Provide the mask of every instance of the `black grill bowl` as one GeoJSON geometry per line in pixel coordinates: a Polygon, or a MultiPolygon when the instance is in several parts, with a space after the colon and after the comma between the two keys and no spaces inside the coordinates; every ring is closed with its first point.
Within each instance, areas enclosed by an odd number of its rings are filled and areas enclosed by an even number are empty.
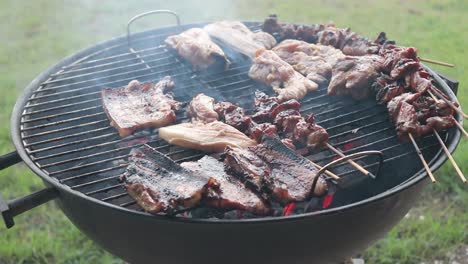
{"type": "MultiPolygon", "coordinates": [[[[417,199],[427,181],[427,175],[410,145],[398,142],[384,109],[371,100],[359,103],[343,98],[325,96],[324,90],[305,98],[303,106],[317,114],[318,123],[330,129],[334,144],[340,144],[360,138],[360,144],[353,147],[349,152],[360,151],[363,145],[371,149],[382,150],[386,156],[382,172],[377,180],[365,179],[343,192],[342,198],[328,210],[283,217],[234,220],[173,218],[143,213],[126,193],[117,179],[125,167],[116,163],[126,158],[131,148],[119,144],[127,141],[119,138],[114,129],[110,128],[100,105],[100,88],[123,86],[134,78],[144,81],[155,81],[165,75],[176,76],[176,82],[185,86],[176,97],[188,100],[196,91],[203,91],[219,99],[234,100],[248,105],[255,89],[270,90],[246,78],[249,63],[235,57],[232,71],[208,74],[201,73],[195,78],[190,66],[178,60],[174,52],[158,47],[167,36],[200,24],[156,29],[136,34],[132,37],[135,50],[151,49],[137,56],[129,51],[125,36],[105,42],[79,52],[63,60],[40,75],[32,81],[16,104],[12,114],[11,133],[18,154],[0,157],[0,169],[22,160],[43,179],[48,188],[32,195],[5,203],[0,199],[0,210],[8,226],[13,226],[13,216],[54,198],[71,221],[88,236],[110,252],[132,263],[337,263],[363,250],[386,233],[401,220],[417,199]],[[359,133],[350,135],[359,126],[359,133]],[[355,119],[360,121],[341,125],[355,119]]],[[[446,160],[432,135],[419,141],[432,171],[437,170],[446,160]]],[[[149,142],[178,161],[200,158],[204,153],[167,146],[159,139],[149,142]]],[[[452,129],[442,135],[450,153],[454,151],[460,139],[460,131],[452,129]]],[[[433,73],[439,87],[455,102],[457,98],[444,81],[433,73]]],[[[310,156],[324,165],[334,157],[327,152],[323,151],[310,156]]],[[[362,159],[368,169],[374,169],[376,165],[370,160],[362,159]]],[[[257,30],[260,23],[245,23],[257,30]]],[[[187,118],[181,111],[177,118],[187,118]]],[[[342,174],[351,174],[343,167],[342,174]]]]}

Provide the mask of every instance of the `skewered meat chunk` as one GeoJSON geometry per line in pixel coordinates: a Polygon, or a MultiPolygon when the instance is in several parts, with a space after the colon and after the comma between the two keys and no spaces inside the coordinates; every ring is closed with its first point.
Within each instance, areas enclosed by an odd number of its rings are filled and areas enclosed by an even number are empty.
{"type": "Polygon", "coordinates": [[[243,23],[236,21],[222,21],[206,25],[204,29],[210,36],[220,40],[230,46],[234,49],[247,56],[253,59],[257,50],[262,49],[270,49],[276,45],[276,41],[273,36],[265,32],[260,32],[254,33],[247,28],[243,23]]]}
{"type": "Polygon", "coordinates": [[[191,28],[178,35],[174,35],[167,38],[164,42],[167,44],[178,52],[180,56],[191,63],[196,69],[205,69],[211,66],[221,65],[228,66],[230,62],[229,61],[221,48],[211,40],[210,36],[201,28],[191,28]]]}
{"type": "Polygon", "coordinates": [[[256,142],[260,143],[265,135],[274,136],[278,134],[278,132],[276,126],[270,123],[263,123],[261,124],[254,124],[252,125],[248,132],[249,133],[251,138],[255,140],[256,142]]]}
{"type": "Polygon", "coordinates": [[[235,177],[226,173],[224,170],[224,164],[212,157],[208,156],[205,156],[196,162],[185,162],[180,165],[190,171],[195,175],[202,175],[206,178],[213,178],[219,185],[219,190],[210,190],[203,199],[203,202],[213,207],[229,210],[238,209],[248,211],[260,215],[264,215],[268,213],[269,209],[263,200],[249,189],[235,177]]]}
{"type": "Polygon", "coordinates": [[[175,101],[172,96],[168,92],[174,88],[174,83],[170,77],[166,76],[162,80],[155,84],[150,83],[142,84],[136,80],[131,81],[127,86],[115,89],[105,87],[102,91],[102,104],[105,112],[110,121],[110,125],[116,128],[121,137],[125,137],[131,134],[138,129],[149,127],[159,127],[168,125],[175,122],[176,118],[175,110],[179,108],[179,102],[175,101]]]}
{"type": "Polygon", "coordinates": [[[250,148],[250,150],[268,165],[269,169],[268,173],[264,174],[265,185],[269,190],[273,198],[283,204],[295,201],[302,201],[308,198],[313,189],[313,194],[319,196],[324,194],[328,189],[326,182],[321,178],[317,179],[316,186],[313,185],[314,180],[318,171],[303,157],[295,153],[295,151],[282,144],[279,139],[271,138],[267,137],[262,144],[250,148]]]}
{"type": "MultiPolygon", "coordinates": [[[[389,45],[386,49],[381,49],[380,54],[384,59],[382,66],[385,72],[390,74],[393,79],[397,79],[412,71],[418,69],[413,62],[418,62],[417,54],[417,50],[412,47],[397,47],[393,45],[389,45]]],[[[417,66],[419,67],[419,63],[417,66]]]]}
{"type": "Polygon", "coordinates": [[[208,193],[217,192],[218,184],[214,178],[208,177],[193,173],[185,169],[161,153],[144,144],[143,147],[132,150],[129,160],[129,164],[123,176],[123,178],[128,194],[146,211],[155,214],[161,212],[170,214],[179,207],[184,208],[190,208],[194,206],[201,200],[202,196],[208,193]]]}
{"type": "Polygon", "coordinates": [[[272,51],[266,50],[259,50],[253,62],[253,64],[249,71],[249,77],[272,87],[275,92],[278,93],[278,101],[281,102],[292,99],[302,99],[310,91],[314,91],[318,89],[318,85],[315,83],[307,79],[293,69],[292,66],[284,61],[272,51]]]}
{"type": "Polygon", "coordinates": [[[243,108],[239,107],[232,103],[228,102],[220,102],[216,103],[214,108],[222,120],[227,124],[237,129],[242,132],[247,131],[251,125],[252,121],[251,117],[247,116],[243,108]]]}
{"type": "Polygon", "coordinates": [[[188,110],[188,114],[193,117],[194,120],[205,122],[210,122],[215,121],[219,119],[219,115],[214,109],[214,98],[208,96],[202,93],[200,93],[194,97],[190,103],[188,110]]]}
{"type": "Polygon", "coordinates": [[[180,124],[164,127],[159,130],[159,136],[170,144],[177,145],[182,147],[194,149],[211,152],[223,152],[226,146],[239,147],[247,147],[256,145],[257,143],[233,127],[224,123],[218,121],[214,121],[209,123],[193,122],[180,124]]]}
{"type": "Polygon", "coordinates": [[[298,25],[287,23],[278,23],[277,15],[273,14],[266,18],[262,26],[262,30],[269,33],[273,35],[280,41],[287,39],[297,39],[312,43],[316,43],[318,39],[317,33],[325,29],[325,26],[321,24],[315,25],[298,25]]]}
{"type": "Polygon", "coordinates": [[[377,55],[366,55],[368,56],[354,57],[347,57],[334,65],[332,77],[328,87],[328,95],[348,95],[357,100],[361,100],[368,97],[371,92],[370,87],[375,81],[378,76],[379,78],[379,73],[382,61],[381,57],[377,55]]]}
{"type": "Polygon", "coordinates": [[[278,106],[277,98],[275,97],[270,97],[266,94],[262,92],[257,90],[256,92],[255,90],[255,98],[254,102],[255,110],[254,108],[255,113],[252,115],[252,119],[257,122],[272,122],[271,113],[272,109],[278,106]]]}

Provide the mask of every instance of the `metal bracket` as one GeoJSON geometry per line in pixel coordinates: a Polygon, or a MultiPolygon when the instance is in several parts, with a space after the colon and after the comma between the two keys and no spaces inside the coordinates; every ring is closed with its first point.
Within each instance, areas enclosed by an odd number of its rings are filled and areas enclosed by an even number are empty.
{"type": "Polygon", "coordinates": [[[137,20],[142,17],[152,14],[159,14],[164,13],[173,15],[176,18],[177,26],[180,26],[181,24],[179,15],[175,12],[170,10],[153,10],[143,13],[142,13],[131,18],[127,24],[127,43],[129,48],[131,48],[131,38],[130,25],[136,20],[137,20]]]}
{"type": "Polygon", "coordinates": [[[14,151],[1,156],[0,157],[0,170],[1,170],[8,167],[13,165],[22,161],[22,160],[17,151],[14,151]]]}
{"type": "Polygon", "coordinates": [[[316,186],[316,184],[320,175],[325,172],[328,168],[335,165],[349,160],[358,157],[366,156],[371,155],[378,155],[379,157],[379,166],[377,170],[376,177],[380,174],[381,168],[383,164],[383,154],[381,151],[377,151],[373,150],[374,151],[363,151],[344,156],[344,157],[339,158],[327,164],[320,169],[317,173],[314,179],[312,186],[312,190],[314,190],[316,186]]]}

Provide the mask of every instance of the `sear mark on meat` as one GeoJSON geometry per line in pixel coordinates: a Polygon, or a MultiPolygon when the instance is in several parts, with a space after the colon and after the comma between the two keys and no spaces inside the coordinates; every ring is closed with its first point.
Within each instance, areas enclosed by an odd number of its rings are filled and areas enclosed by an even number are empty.
{"type": "Polygon", "coordinates": [[[234,49],[252,59],[254,58],[257,50],[262,49],[270,49],[277,44],[273,36],[265,32],[260,32],[254,33],[242,23],[237,21],[220,21],[205,26],[204,30],[212,37],[220,40],[234,49]]]}
{"type": "Polygon", "coordinates": [[[197,175],[203,175],[207,178],[214,178],[219,185],[219,190],[212,190],[204,195],[203,202],[213,207],[228,210],[238,209],[248,211],[260,215],[264,215],[268,214],[269,210],[266,204],[260,197],[250,190],[245,187],[243,183],[233,176],[228,174],[224,170],[224,164],[212,157],[206,156],[196,162],[185,162],[181,164],[181,166],[197,175]]]}
{"type": "Polygon", "coordinates": [[[155,84],[150,83],[142,84],[136,80],[131,81],[127,86],[115,89],[105,87],[102,91],[102,104],[105,112],[110,121],[110,125],[116,128],[120,136],[124,137],[128,136],[138,129],[149,127],[159,127],[168,125],[174,123],[176,119],[176,115],[174,111],[179,108],[180,103],[174,100],[172,96],[168,92],[174,88],[174,83],[170,77],[166,76],[162,80],[155,84]]]}
{"type": "Polygon", "coordinates": [[[308,92],[317,90],[318,86],[316,83],[306,78],[299,73],[295,71],[293,67],[283,60],[272,51],[266,50],[259,50],[248,73],[250,78],[257,81],[272,87],[274,91],[278,94],[278,101],[281,102],[293,99],[302,99],[308,92]]]}
{"type": "Polygon", "coordinates": [[[191,208],[198,204],[204,195],[214,192],[218,192],[219,187],[217,181],[213,178],[198,174],[195,174],[182,167],[163,154],[146,145],[132,150],[128,166],[122,177],[128,194],[146,211],[150,213],[155,214],[162,212],[170,214],[179,209],[191,208]]]}
{"type": "Polygon", "coordinates": [[[321,176],[317,181],[316,186],[312,186],[318,170],[313,167],[307,159],[299,155],[293,150],[282,144],[280,140],[266,136],[262,144],[249,148],[252,152],[260,158],[263,162],[267,164],[270,170],[265,175],[264,179],[266,187],[269,189],[273,198],[283,204],[296,201],[302,201],[308,198],[312,190],[314,195],[319,196],[325,194],[329,190],[325,181],[321,176]]]}
{"type": "Polygon", "coordinates": [[[190,116],[196,121],[207,122],[211,122],[215,121],[219,119],[219,115],[214,109],[214,98],[201,93],[194,97],[190,103],[187,111],[190,116]]]}
{"type": "Polygon", "coordinates": [[[197,69],[205,69],[212,66],[223,65],[227,67],[230,63],[223,51],[218,45],[213,42],[208,34],[202,28],[193,28],[179,34],[168,37],[165,41],[165,43],[177,51],[179,55],[192,64],[197,69]]]}
{"type": "Polygon", "coordinates": [[[256,145],[257,143],[235,128],[229,125],[219,121],[214,121],[209,123],[195,122],[185,123],[169,126],[159,129],[159,136],[170,144],[176,145],[187,148],[211,152],[223,152],[226,146],[239,147],[247,147],[256,145]]]}

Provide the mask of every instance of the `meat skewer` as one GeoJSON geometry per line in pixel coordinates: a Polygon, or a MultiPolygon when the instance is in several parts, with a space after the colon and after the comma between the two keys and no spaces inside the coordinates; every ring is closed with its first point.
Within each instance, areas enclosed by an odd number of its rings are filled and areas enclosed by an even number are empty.
{"type": "Polygon", "coordinates": [[[434,129],[433,128],[433,132],[435,136],[439,142],[442,148],[449,159],[457,172],[463,183],[466,183],[467,181],[465,177],[456,162],[453,158],[449,151],[445,145],[438,132],[434,129]]]}
{"type": "Polygon", "coordinates": [[[466,114],[455,105],[454,104],[454,103],[448,100],[445,96],[441,94],[437,91],[436,90],[428,91],[428,93],[432,96],[434,96],[434,94],[432,94],[432,92],[436,94],[438,98],[439,98],[448,104],[452,109],[456,111],[460,114],[466,119],[468,119],[468,115],[466,114]]]}
{"type": "Polygon", "coordinates": [[[424,167],[432,182],[435,183],[436,181],[436,180],[431,171],[427,163],[424,158],[424,157],[415,140],[411,133],[408,133],[408,135],[419,157],[424,167]]]}
{"type": "MultiPolygon", "coordinates": [[[[468,137],[468,133],[460,123],[456,120],[454,120],[455,124],[464,135],[466,137],[468,137]]],[[[439,101],[438,100],[434,95],[432,92],[428,91],[429,94],[435,101],[439,101]]]]}
{"type": "Polygon", "coordinates": [[[448,63],[435,60],[431,59],[418,57],[419,60],[422,61],[438,65],[449,67],[455,67],[455,65],[453,64],[448,63]]]}

